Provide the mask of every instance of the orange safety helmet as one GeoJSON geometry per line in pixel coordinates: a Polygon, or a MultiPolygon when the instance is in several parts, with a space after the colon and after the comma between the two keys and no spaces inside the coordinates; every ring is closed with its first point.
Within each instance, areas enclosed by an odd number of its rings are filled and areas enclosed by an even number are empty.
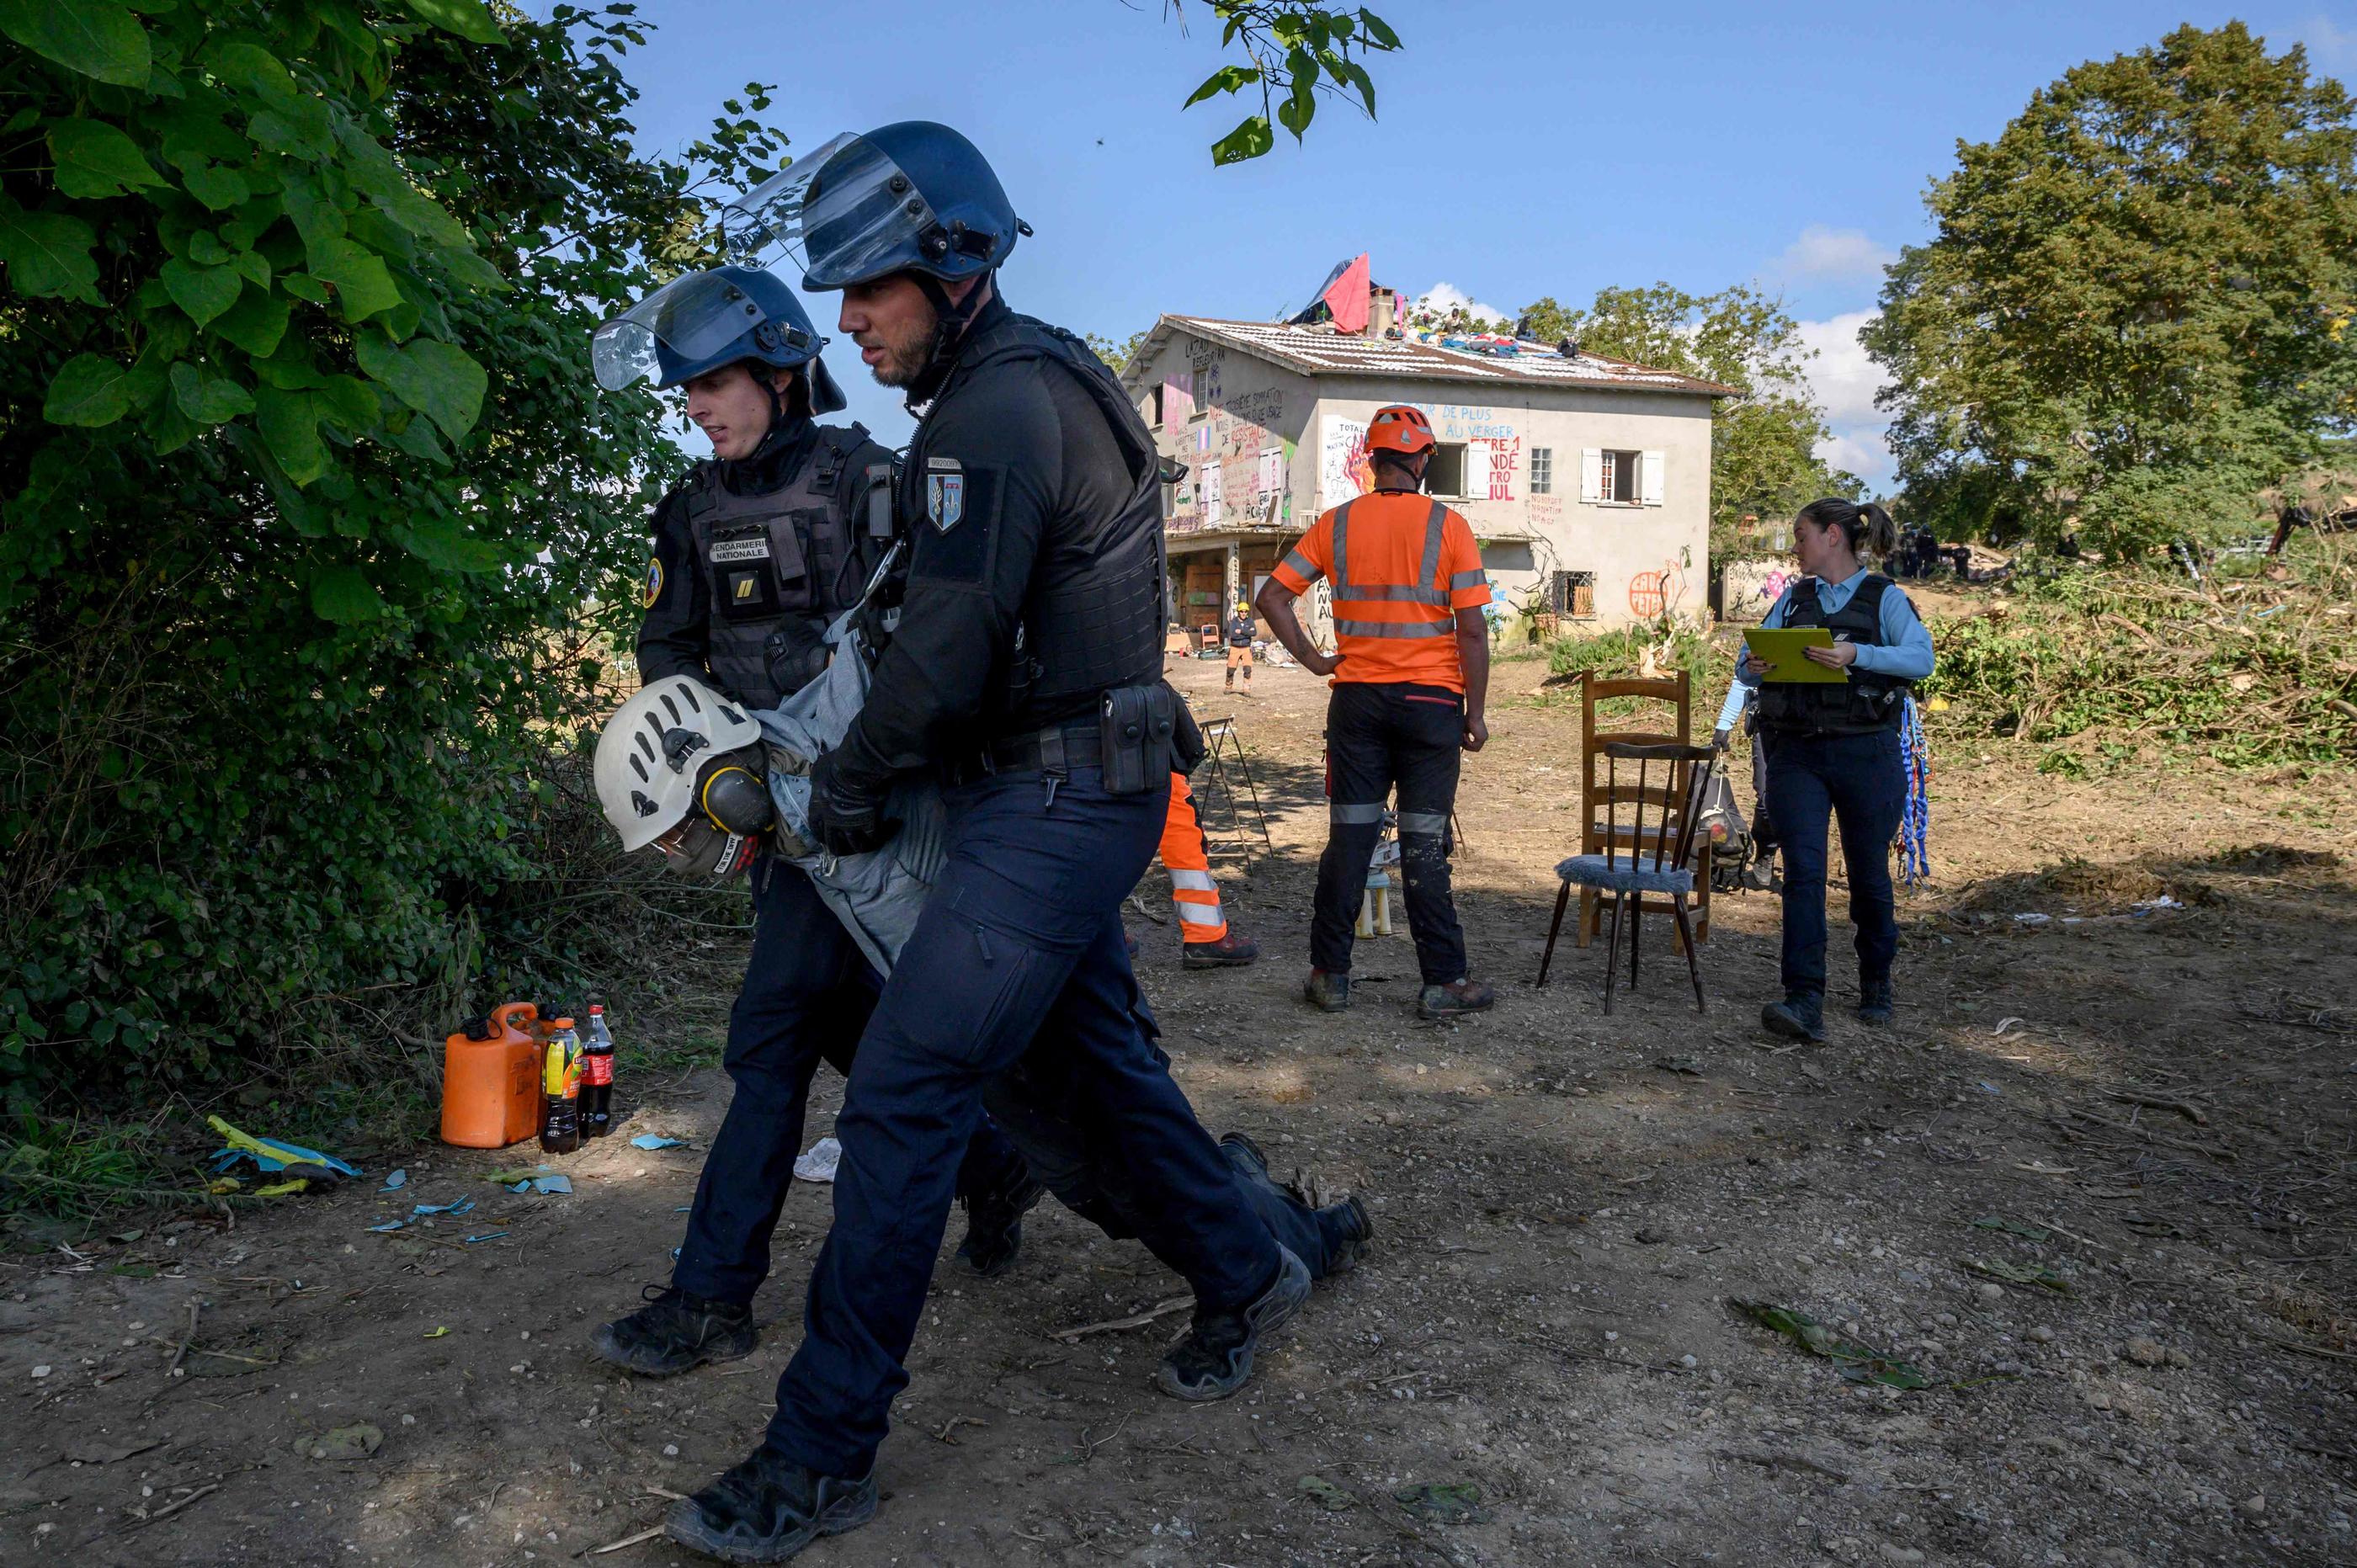
{"type": "Polygon", "coordinates": [[[1433,450],[1437,441],[1427,419],[1420,410],[1408,405],[1391,405],[1376,410],[1368,431],[1367,443],[1369,452],[1384,451],[1409,456],[1433,450]]]}

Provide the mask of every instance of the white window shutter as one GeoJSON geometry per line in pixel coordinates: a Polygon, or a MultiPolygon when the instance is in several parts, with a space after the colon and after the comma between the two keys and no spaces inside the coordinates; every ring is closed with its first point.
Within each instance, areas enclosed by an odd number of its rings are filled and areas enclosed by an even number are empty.
{"type": "Polygon", "coordinates": [[[1663,505],[1665,470],[1665,451],[1647,450],[1641,456],[1641,501],[1648,506],[1663,505]]]}
{"type": "Polygon", "coordinates": [[[1596,503],[1601,499],[1602,468],[1602,450],[1595,448],[1587,448],[1581,451],[1580,499],[1583,503],[1596,503]]]}

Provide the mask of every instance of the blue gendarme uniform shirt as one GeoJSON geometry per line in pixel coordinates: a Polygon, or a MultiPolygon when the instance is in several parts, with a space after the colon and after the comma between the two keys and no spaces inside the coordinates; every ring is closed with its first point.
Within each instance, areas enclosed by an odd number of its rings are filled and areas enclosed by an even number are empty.
{"type": "MultiPolygon", "coordinates": [[[[1882,597],[1879,615],[1880,645],[1857,644],[1853,667],[1914,682],[1925,680],[1934,669],[1934,650],[1932,637],[1903,591],[1894,585],[1882,597]]],[[[1863,567],[1841,583],[1819,582],[1817,592],[1821,609],[1829,617],[1851,599],[1868,572],[1863,567]]],[[[1738,671],[1714,727],[1729,729],[1741,716],[1746,701],[1759,682],[1738,671]]],[[[1763,628],[1782,628],[1793,590],[1789,585],[1761,620],[1763,628]]]]}

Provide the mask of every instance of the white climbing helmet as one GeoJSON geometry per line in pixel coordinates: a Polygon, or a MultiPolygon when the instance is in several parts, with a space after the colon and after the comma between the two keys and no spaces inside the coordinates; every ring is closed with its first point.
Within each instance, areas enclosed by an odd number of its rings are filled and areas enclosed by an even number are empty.
{"type": "Polygon", "coordinates": [[[671,675],[651,682],[626,702],[605,725],[592,769],[602,811],[629,852],[643,848],[685,824],[681,842],[664,846],[675,871],[723,879],[748,867],[772,819],[759,726],[738,705],[693,678],[671,675]]]}

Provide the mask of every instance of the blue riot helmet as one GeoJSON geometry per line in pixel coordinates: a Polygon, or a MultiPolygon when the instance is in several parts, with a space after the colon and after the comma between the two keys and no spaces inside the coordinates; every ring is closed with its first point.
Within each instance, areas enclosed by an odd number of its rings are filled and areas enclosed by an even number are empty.
{"type": "Polygon", "coordinates": [[[805,265],[803,286],[812,291],[833,290],[900,272],[945,282],[978,276],[1002,264],[1028,227],[1017,215],[990,164],[963,134],[935,122],[910,121],[833,138],[752,191],[726,211],[726,223],[756,246],[777,241],[800,252],[805,265]]]}
{"type": "Polygon", "coordinates": [[[592,366],[600,387],[617,392],[644,378],[659,388],[672,387],[722,366],[749,360],[774,367],[804,369],[811,413],[822,414],[844,408],[845,400],[818,355],[824,343],[792,289],[768,272],[736,264],[678,277],[593,332],[592,366]]]}

